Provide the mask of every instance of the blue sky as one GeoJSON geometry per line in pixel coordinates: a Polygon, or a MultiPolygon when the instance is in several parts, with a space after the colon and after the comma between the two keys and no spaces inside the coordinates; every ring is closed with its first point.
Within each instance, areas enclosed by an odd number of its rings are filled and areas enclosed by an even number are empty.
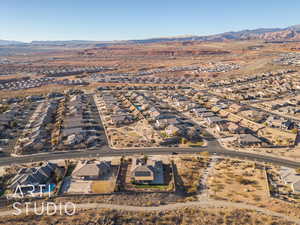
{"type": "Polygon", "coordinates": [[[182,35],[204,35],[232,31],[265,27],[282,27],[300,24],[300,0],[253,0],[249,1],[239,0],[157,0],[63,0],[0,0],[0,39],[25,41],[38,40],[121,40],[182,35]]]}

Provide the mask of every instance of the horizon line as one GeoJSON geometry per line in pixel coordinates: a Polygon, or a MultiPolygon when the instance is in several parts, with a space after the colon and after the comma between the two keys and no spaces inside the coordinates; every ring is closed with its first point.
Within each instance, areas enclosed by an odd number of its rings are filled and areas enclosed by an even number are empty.
{"type": "Polygon", "coordinates": [[[213,33],[204,35],[198,34],[182,34],[170,36],[157,36],[142,38],[135,38],[121,39],[101,40],[81,39],[59,39],[51,40],[47,39],[41,40],[33,40],[35,39],[28,41],[14,40],[6,39],[0,39],[0,41],[18,42],[24,44],[30,44],[33,42],[70,42],[74,41],[97,42],[121,42],[141,40],[147,40],[163,38],[170,39],[174,38],[195,37],[203,37],[221,34],[227,33],[256,30],[263,29],[287,29],[292,28],[296,26],[300,26],[300,25],[296,24],[288,26],[284,27],[265,27],[255,28],[251,29],[251,28],[236,30],[227,31],[218,33],[213,33]]]}

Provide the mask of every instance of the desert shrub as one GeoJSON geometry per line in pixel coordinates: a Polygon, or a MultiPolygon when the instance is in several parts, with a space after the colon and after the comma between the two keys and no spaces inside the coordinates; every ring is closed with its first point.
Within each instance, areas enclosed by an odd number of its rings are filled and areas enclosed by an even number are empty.
{"type": "Polygon", "coordinates": [[[257,184],[257,181],[248,179],[247,178],[239,177],[237,178],[237,182],[238,182],[243,185],[252,185],[257,184]]]}

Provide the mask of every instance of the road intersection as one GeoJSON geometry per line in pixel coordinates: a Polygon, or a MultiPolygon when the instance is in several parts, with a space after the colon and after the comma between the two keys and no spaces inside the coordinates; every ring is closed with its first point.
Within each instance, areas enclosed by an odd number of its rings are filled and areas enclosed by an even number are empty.
{"type": "Polygon", "coordinates": [[[127,156],[139,154],[151,155],[194,154],[194,153],[207,152],[211,154],[216,155],[235,158],[246,159],[254,161],[262,162],[267,163],[272,163],[289,167],[296,168],[300,168],[300,162],[298,162],[282,158],[254,153],[229,150],[222,147],[217,140],[213,139],[207,141],[207,146],[200,147],[184,148],[173,147],[155,148],[141,148],[119,149],[113,149],[106,145],[104,145],[96,150],[82,150],[59,152],[53,152],[30,155],[14,157],[4,157],[0,158],[0,166],[5,166],[14,164],[18,164],[34,162],[49,160],[64,159],[82,158],[86,158],[112,156],[127,156]]]}

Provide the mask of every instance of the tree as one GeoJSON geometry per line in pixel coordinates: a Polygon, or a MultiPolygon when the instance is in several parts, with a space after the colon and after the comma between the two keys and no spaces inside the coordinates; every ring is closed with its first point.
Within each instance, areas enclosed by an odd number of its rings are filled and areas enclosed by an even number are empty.
{"type": "Polygon", "coordinates": [[[293,128],[291,131],[293,132],[291,133],[297,134],[298,133],[298,129],[297,128],[293,128]]]}
{"type": "Polygon", "coordinates": [[[143,157],[143,159],[145,162],[146,163],[148,159],[148,156],[145,154],[143,157]]]}
{"type": "Polygon", "coordinates": [[[247,185],[253,184],[254,185],[258,183],[254,180],[247,179],[245,178],[240,177],[238,178],[237,179],[237,180],[240,184],[247,185]]]}

